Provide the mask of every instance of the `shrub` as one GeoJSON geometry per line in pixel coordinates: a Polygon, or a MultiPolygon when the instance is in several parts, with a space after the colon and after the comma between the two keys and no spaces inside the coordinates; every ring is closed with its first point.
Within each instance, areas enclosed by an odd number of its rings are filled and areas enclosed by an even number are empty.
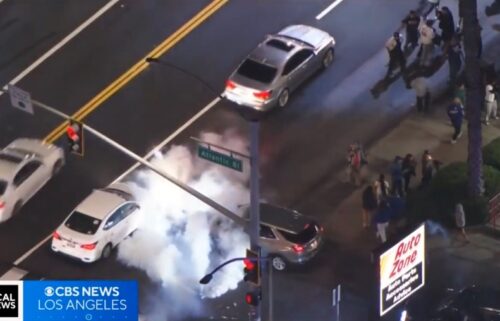
{"type": "Polygon", "coordinates": [[[428,187],[410,194],[408,198],[408,207],[407,212],[412,220],[420,221],[430,219],[438,221],[449,226],[455,225],[453,213],[456,204],[460,202],[464,207],[467,225],[481,224],[487,221],[488,213],[488,199],[500,192],[500,171],[491,166],[484,166],[483,171],[485,183],[485,196],[472,198],[467,195],[467,163],[452,163],[441,169],[435,176],[428,187]]]}
{"type": "Polygon", "coordinates": [[[483,161],[485,165],[489,165],[497,169],[498,170],[500,170],[500,138],[497,138],[485,146],[483,148],[483,161]]]}

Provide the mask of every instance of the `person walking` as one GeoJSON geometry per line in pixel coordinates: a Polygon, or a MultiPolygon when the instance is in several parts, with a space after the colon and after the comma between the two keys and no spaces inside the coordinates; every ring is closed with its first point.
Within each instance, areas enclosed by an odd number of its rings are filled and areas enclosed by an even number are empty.
{"type": "Polygon", "coordinates": [[[402,20],[402,24],[406,29],[406,39],[404,47],[404,52],[407,54],[411,53],[418,45],[418,40],[419,36],[418,27],[420,23],[421,18],[417,14],[415,10],[410,10],[409,14],[402,20]]]}
{"type": "Polygon", "coordinates": [[[458,229],[462,236],[466,242],[469,242],[469,239],[465,231],[466,221],[464,209],[462,204],[461,203],[457,203],[454,210],[455,222],[458,229]]]}
{"type": "Polygon", "coordinates": [[[446,52],[449,68],[449,83],[451,88],[455,87],[457,83],[459,73],[463,64],[464,57],[459,39],[454,35],[447,46],[446,52]]]}
{"type": "Polygon", "coordinates": [[[363,228],[365,228],[369,227],[372,217],[373,213],[377,210],[378,204],[374,188],[372,185],[368,185],[363,191],[362,196],[362,210],[363,208],[362,217],[362,222],[363,228]]]}
{"type": "Polygon", "coordinates": [[[382,200],[386,199],[389,194],[390,185],[389,184],[386,180],[384,174],[380,174],[378,179],[373,183],[375,193],[377,200],[379,204],[382,200]]]}
{"type": "Polygon", "coordinates": [[[361,182],[361,174],[362,158],[360,149],[358,148],[356,144],[351,144],[349,149],[347,158],[348,162],[349,179],[351,183],[358,187],[361,182]]]}
{"type": "Polygon", "coordinates": [[[394,195],[399,197],[403,197],[404,195],[403,187],[404,181],[402,166],[402,159],[400,156],[396,156],[390,167],[391,178],[392,182],[392,195],[394,195]]]}
{"type": "Polygon", "coordinates": [[[409,188],[411,181],[412,176],[416,176],[416,168],[417,164],[412,154],[408,153],[403,160],[402,167],[403,174],[404,180],[404,190],[406,194],[409,192],[409,188]]]}
{"type": "Polygon", "coordinates": [[[454,129],[454,133],[452,137],[451,144],[455,144],[458,138],[462,137],[462,124],[464,116],[464,109],[459,98],[454,98],[452,103],[449,105],[447,110],[448,116],[451,122],[454,129]]]}
{"type": "Polygon", "coordinates": [[[394,32],[393,36],[390,37],[386,43],[386,48],[388,52],[389,57],[389,61],[388,68],[385,78],[387,79],[391,77],[394,71],[399,67],[402,73],[404,73],[406,69],[406,59],[402,50],[401,45],[401,41],[399,32],[394,32]]]}
{"type": "Polygon", "coordinates": [[[431,95],[425,78],[423,75],[419,75],[413,79],[410,84],[411,88],[413,88],[415,92],[416,96],[416,106],[418,112],[428,112],[429,110],[431,95]]]}
{"type": "Polygon", "coordinates": [[[488,81],[486,86],[485,89],[485,108],[486,112],[485,117],[485,125],[489,125],[489,121],[490,117],[493,119],[498,119],[497,114],[497,103],[495,99],[495,93],[494,86],[495,88],[495,83],[494,79],[488,81]]]}
{"type": "Polygon", "coordinates": [[[390,212],[390,208],[387,201],[383,200],[384,201],[381,201],[377,210],[374,217],[374,222],[376,226],[376,231],[377,229],[376,236],[380,239],[383,244],[387,241],[387,227],[388,229],[391,214],[390,212]]]}
{"type": "Polygon", "coordinates": [[[419,42],[421,46],[419,53],[420,56],[419,65],[426,67],[430,66],[430,61],[433,53],[434,47],[434,40],[435,34],[433,28],[432,29],[433,20],[427,19],[421,21],[418,29],[419,31],[419,42]]]}

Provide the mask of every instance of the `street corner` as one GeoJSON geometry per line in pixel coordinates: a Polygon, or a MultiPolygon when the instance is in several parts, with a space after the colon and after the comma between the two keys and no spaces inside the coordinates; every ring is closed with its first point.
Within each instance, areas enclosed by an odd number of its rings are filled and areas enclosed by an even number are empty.
{"type": "Polygon", "coordinates": [[[500,267],[500,234],[498,231],[494,231],[487,227],[482,227],[478,228],[473,228],[467,232],[469,241],[462,239],[460,235],[453,235],[450,244],[450,246],[447,250],[448,253],[458,258],[480,264],[486,264],[500,267]]]}

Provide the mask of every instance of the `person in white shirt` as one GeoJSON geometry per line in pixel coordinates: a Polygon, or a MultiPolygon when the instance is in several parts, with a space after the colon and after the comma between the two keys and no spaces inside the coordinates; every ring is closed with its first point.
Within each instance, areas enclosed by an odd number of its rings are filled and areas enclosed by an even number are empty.
{"type": "Polygon", "coordinates": [[[434,47],[433,38],[434,40],[435,35],[434,31],[432,27],[433,21],[429,19],[426,20],[422,19],[418,29],[419,31],[419,42],[421,46],[420,59],[420,66],[430,66],[430,59],[432,55],[434,47]]]}
{"type": "Polygon", "coordinates": [[[489,121],[490,117],[493,119],[498,119],[497,114],[497,103],[495,99],[494,86],[494,80],[488,82],[485,89],[485,107],[486,111],[485,118],[485,124],[489,126],[489,121]]]}

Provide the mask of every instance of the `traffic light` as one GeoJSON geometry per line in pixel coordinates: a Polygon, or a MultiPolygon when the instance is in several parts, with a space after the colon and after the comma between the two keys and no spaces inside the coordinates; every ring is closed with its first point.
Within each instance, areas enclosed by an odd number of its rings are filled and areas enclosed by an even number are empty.
{"type": "Polygon", "coordinates": [[[246,257],[243,261],[245,266],[244,269],[244,280],[245,282],[249,282],[257,286],[260,285],[260,265],[258,253],[247,249],[246,253],[246,257]]]}
{"type": "Polygon", "coordinates": [[[83,156],[84,152],[84,143],[83,128],[83,124],[79,122],[74,120],[70,120],[67,129],[66,127],[66,132],[68,140],[68,147],[70,152],[78,155],[83,156]]]}
{"type": "Polygon", "coordinates": [[[245,300],[247,304],[254,306],[256,306],[258,305],[260,300],[261,300],[260,291],[254,291],[252,292],[247,292],[245,296],[245,300]]]}

